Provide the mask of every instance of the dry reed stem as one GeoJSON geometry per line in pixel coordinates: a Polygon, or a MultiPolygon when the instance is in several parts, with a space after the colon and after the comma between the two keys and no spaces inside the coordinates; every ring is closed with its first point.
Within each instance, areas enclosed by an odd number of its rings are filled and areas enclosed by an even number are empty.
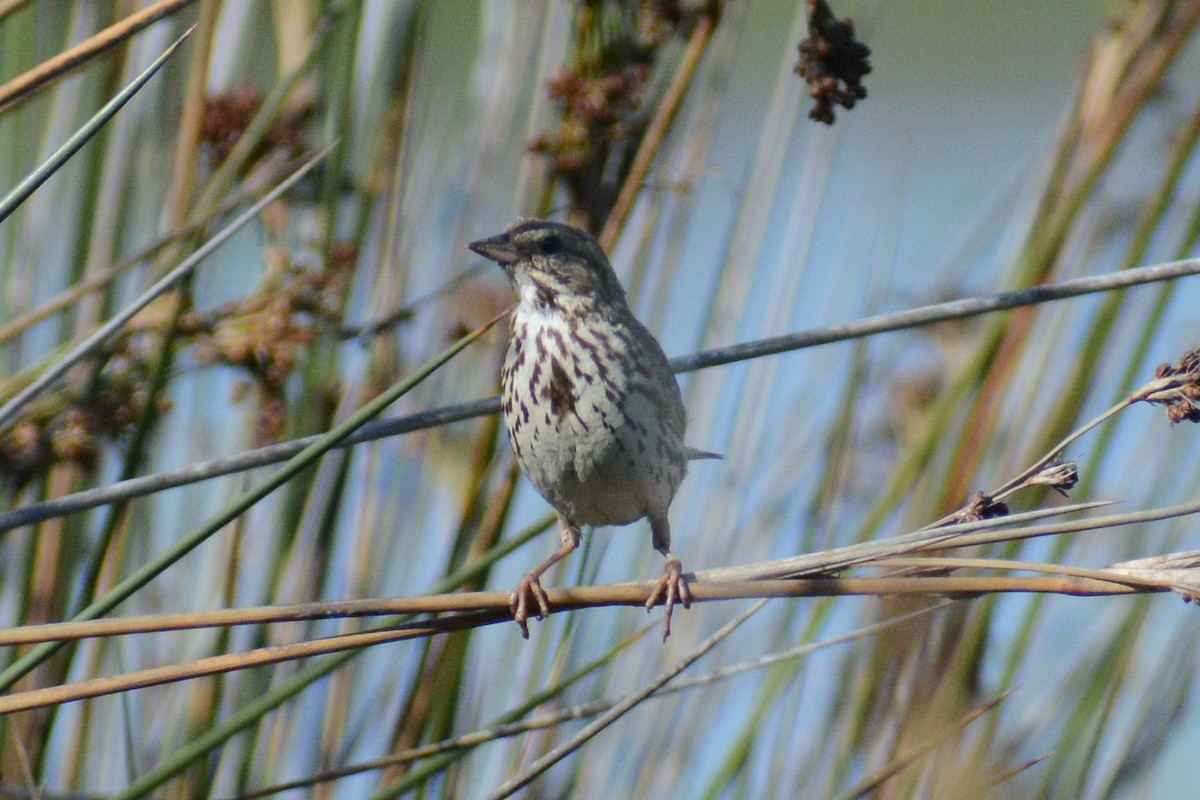
{"type": "MultiPolygon", "coordinates": [[[[1143,522],[1146,514],[1169,518],[1179,507],[1169,509],[1016,529],[1004,527],[1011,522],[1041,519],[1063,509],[1034,512],[916,533],[779,560],[695,572],[691,579],[700,599],[729,599],[736,596],[761,597],[770,578],[829,578],[829,574],[857,565],[883,567],[919,565],[933,569],[973,568],[1034,571],[1102,581],[1130,579],[1129,569],[1158,570],[1160,578],[1141,576],[1136,583],[1167,587],[1167,568],[1176,577],[1193,566],[1190,553],[1160,557],[1165,560],[1126,562],[1112,566],[1121,572],[988,559],[923,558],[913,563],[902,558],[906,553],[929,552],[1124,524],[1130,519],[1143,522]],[[743,595],[735,586],[758,586],[743,595]]],[[[349,600],[43,624],[0,630],[0,647],[108,636],[227,626],[392,615],[480,611],[508,608],[508,594],[501,592],[462,592],[401,598],[349,600]]],[[[609,586],[551,590],[552,606],[573,608],[626,603],[631,598],[644,600],[647,583],[628,582],[609,586]],[[621,588],[626,594],[609,594],[621,588]]],[[[824,592],[795,590],[790,596],[824,592]]]]}
{"type": "Polygon", "coordinates": [[[0,0],[0,21],[30,2],[32,0],[0,0]]]}
{"type": "Polygon", "coordinates": [[[696,24],[681,63],[657,108],[656,114],[642,138],[625,180],[598,239],[605,251],[610,251],[640,191],[651,166],[682,103],[713,31],[713,20],[708,16],[702,16],[696,24]]]}
{"type": "MultiPolygon", "coordinates": [[[[467,613],[485,611],[509,613],[510,593],[492,591],[277,606],[31,625],[0,630],[0,647],[93,638],[244,625],[397,615],[467,613]]],[[[978,577],[945,578],[888,576],[857,578],[826,577],[759,580],[692,582],[693,600],[698,603],[723,600],[821,596],[926,594],[969,595],[1001,591],[1046,591],[1078,595],[1131,593],[1139,588],[1167,591],[1153,576],[1158,571],[1126,569],[1118,572],[1065,569],[1058,579],[978,577]]],[[[652,582],[628,582],[597,586],[547,589],[552,613],[587,608],[643,605],[652,582]]],[[[1024,565],[1009,567],[998,564],[979,567],[1051,572],[1051,565],[1024,565]]],[[[953,568],[938,558],[913,561],[924,569],[953,568]]],[[[907,561],[887,560],[887,566],[908,565],[907,561]]],[[[427,626],[437,629],[439,620],[430,620],[427,626]]]]}
{"type": "MultiPolygon", "coordinates": [[[[408,623],[391,628],[260,648],[242,653],[207,657],[187,664],[147,669],[108,678],[99,678],[0,697],[0,715],[99,696],[376,645],[447,633],[510,621],[510,595],[505,592],[482,592],[418,597],[395,601],[396,607],[409,613],[460,612],[426,621],[408,623]]],[[[1102,579],[1069,575],[1049,577],[894,577],[838,578],[832,577],[690,583],[693,604],[723,600],[848,596],[933,596],[955,598],[973,598],[988,594],[1011,593],[1061,594],[1075,596],[1101,596],[1171,592],[1157,571],[1098,571],[1106,576],[1102,579]]],[[[642,607],[653,581],[564,589],[547,589],[552,612],[612,606],[642,607]]],[[[6,645],[21,641],[47,641],[43,638],[22,639],[23,628],[0,632],[6,645]]],[[[34,626],[44,635],[58,625],[34,626]]]]}
{"type": "Polygon", "coordinates": [[[91,59],[115,47],[141,30],[190,4],[195,0],[160,0],[160,2],[134,13],[34,68],[0,86],[0,114],[27,96],[44,87],[57,78],[63,77],[91,59]]]}
{"type": "Polygon", "coordinates": [[[508,620],[506,614],[469,614],[435,620],[437,624],[417,623],[397,628],[337,636],[324,639],[258,648],[244,653],[208,657],[186,664],[147,669],[108,678],[95,678],[68,684],[0,696],[0,715],[142,688],[315,656],[341,652],[378,644],[428,636],[508,620]]]}

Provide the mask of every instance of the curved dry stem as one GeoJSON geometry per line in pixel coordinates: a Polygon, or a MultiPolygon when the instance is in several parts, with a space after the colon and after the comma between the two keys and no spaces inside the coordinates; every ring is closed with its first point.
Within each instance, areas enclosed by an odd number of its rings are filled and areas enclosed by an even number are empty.
{"type": "MultiPolygon", "coordinates": [[[[1015,521],[1044,518],[1053,511],[1041,511],[900,536],[781,560],[696,572],[689,583],[697,601],[774,597],[928,593],[969,594],[992,591],[1062,591],[1069,594],[1119,594],[1131,589],[1170,590],[1198,566],[1192,552],[1123,563],[1100,570],[992,559],[925,558],[905,561],[902,555],[1056,534],[1092,530],[1200,512],[1200,502],[1184,506],[1015,529],[1004,527],[1015,521]],[[830,573],[861,565],[941,570],[971,568],[1053,573],[1063,579],[1078,578],[1084,583],[1025,578],[951,578],[935,584],[930,577],[814,578],[813,574],[830,573]]],[[[473,592],[429,595],[405,598],[354,600],[57,623],[0,630],[0,647],[96,637],[239,625],[373,616],[489,612],[508,612],[510,598],[507,592],[473,592]]],[[[642,605],[649,582],[630,583],[548,590],[552,611],[611,605],[642,605]]]]}
{"type": "Polygon", "coordinates": [[[989,494],[996,501],[1001,501],[1028,485],[1028,481],[1043,469],[1057,459],[1068,446],[1096,427],[1132,405],[1134,400],[1131,396],[1110,408],[1086,424],[1069,434],[1024,471],[989,494]]]}
{"type": "MultiPolygon", "coordinates": [[[[1071,433],[1053,447],[1024,471],[987,495],[996,502],[1002,501],[1017,491],[1030,485],[1030,480],[1061,455],[1066,448],[1085,434],[1122,411],[1139,402],[1160,402],[1166,399],[1173,399],[1178,392],[1178,387],[1191,380],[1188,374],[1175,374],[1152,380],[1086,424],[1071,433]]],[[[952,520],[955,515],[950,515],[928,527],[935,527],[952,520]]]]}

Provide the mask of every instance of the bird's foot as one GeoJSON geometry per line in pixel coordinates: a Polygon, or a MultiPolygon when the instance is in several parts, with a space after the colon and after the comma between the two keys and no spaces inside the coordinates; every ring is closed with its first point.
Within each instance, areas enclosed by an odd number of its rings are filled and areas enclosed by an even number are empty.
{"type": "Polygon", "coordinates": [[[691,600],[691,595],[684,577],[680,560],[670,556],[667,561],[662,575],[657,582],[645,605],[648,612],[661,601],[665,608],[663,631],[663,642],[669,637],[673,608],[677,601],[681,603],[684,608],[690,608],[691,600]]]}
{"type": "Polygon", "coordinates": [[[529,636],[529,632],[527,622],[531,597],[536,606],[535,616],[540,620],[549,615],[549,600],[545,591],[540,584],[539,576],[530,571],[518,583],[512,594],[510,605],[514,619],[521,629],[523,638],[527,640],[529,636]]]}

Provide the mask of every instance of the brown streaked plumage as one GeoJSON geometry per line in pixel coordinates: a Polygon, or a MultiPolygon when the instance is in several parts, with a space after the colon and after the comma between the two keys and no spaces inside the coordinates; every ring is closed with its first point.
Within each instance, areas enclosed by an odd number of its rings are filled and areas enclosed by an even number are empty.
{"type": "Polygon", "coordinates": [[[671,552],[668,509],[685,475],[688,457],[706,457],[684,446],[685,415],[679,386],[660,345],[629,309],[623,289],[598,242],[586,232],[550,220],[519,221],[499,235],[469,244],[471,249],[503,266],[520,301],[512,317],[509,347],[502,374],[503,413],[509,439],[522,470],[558,513],[562,545],[555,554],[525,575],[513,593],[512,610],[524,636],[528,637],[527,618],[531,612],[541,618],[549,613],[549,602],[539,576],[578,547],[582,525],[626,525],[644,517],[650,520],[653,545],[668,561],[646,603],[648,610],[661,601],[665,606],[664,639],[668,636],[674,604],[691,604],[679,559],[671,552]]]}

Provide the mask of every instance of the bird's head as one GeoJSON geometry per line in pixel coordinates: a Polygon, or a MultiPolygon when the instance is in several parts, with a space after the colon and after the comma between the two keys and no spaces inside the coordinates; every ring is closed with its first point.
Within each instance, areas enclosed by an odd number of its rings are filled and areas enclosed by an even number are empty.
{"type": "Polygon", "coordinates": [[[606,304],[625,307],[624,292],[603,250],[595,238],[586,232],[561,223],[545,220],[524,220],[516,223],[499,235],[468,244],[470,249],[504,267],[522,303],[531,303],[540,308],[556,308],[567,313],[581,313],[606,304]]]}

